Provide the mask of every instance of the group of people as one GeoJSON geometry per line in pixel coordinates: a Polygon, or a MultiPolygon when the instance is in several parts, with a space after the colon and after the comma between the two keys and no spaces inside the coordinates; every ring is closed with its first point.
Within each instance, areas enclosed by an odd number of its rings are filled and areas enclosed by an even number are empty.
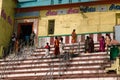
{"type": "Polygon", "coordinates": [[[34,45],[34,41],[35,35],[34,30],[30,35],[29,39],[28,37],[27,39],[25,35],[23,39],[23,35],[20,34],[20,37],[17,37],[15,33],[12,34],[11,41],[10,40],[11,46],[11,51],[16,53],[19,52],[20,48],[20,45],[23,43],[27,43],[25,44],[29,43],[30,46],[33,46],[34,45]],[[22,36],[22,37],[21,38],[21,36],[22,36]]]}
{"type": "MultiPolygon", "coordinates": [[[[107,33],[105,37],[103,36],[102,35],[99,39],[99,52],[105,52],[105,48],[109,48],[107,47],[110,46],[112,40],[109,34],[108,35],[107,33]]],[[[87,36],[85,42],[85,53],[90,53],[94,52],[94,42],[92,38],[92,37],[87,36]]]]}
{"type": "Polygon", "coordinates": [[[104,52],[106,47],[108,50],[108,46],[110,46],[112,41],[112,40],[109,34],[106,34],[105,38],[104,36],[101,36],[100,40],[99,41],[99,46],[100,44],[99,51],[104,52]]]}
{"type": "MultiPolygon", "coordinates": [[[[64,52],[64,49],[63,51],[64,47],[63,38],[61,37],[60,36],[59,40],[57,36],[55,36],[54,43],[54,56],[57,57],[61,54],[65,53],[64,52]]],[[[75,31],[75,29],[73,29],[73,31],[71,35],[72,37],[71,43],[76,43],[77,39],[77,35],[75,31]]],[[[50,47],[49,43],[47,42],[45,47],[46,51],[46,55],[44,56],[48,56],[49,55],[50,47]]]]}
{"type": "MultiPolygon", "coordinates": [[[[64,49],[63,45],[64,47],[63,39],[61,36],[60,41],[56,35],[54,42],[54,56],[57,57],[61,54],[63,53],[63,47],[64,49]]],[[[46,51],[46,55],[44,56],[48,56],[49,55],[50,47],[49,43],[47,42],[45,47],[46,51]]]]}
{"type": "MultiPolygon", "coordinates": [[[[109,48],[108,47],[111,43],[112,40],[109,34],[104,35],[106,36],[101,36],[99,39],[99,52],[105,52],[105,48],[109,48]]],[[[64,48],[63,38],[61,37],[58,39],[57,35],[54,40],[54,55],[57,56],[58,56],[58,55],[63,53],[63,46],[64,48]]],[[[86,47],[84,47],[85,53],[91,53],[95,51],[94,48],[94,41],[92,37],[88,36],[86,36],[85,42],[84,46],[86,47]]],[[[71,42],[72,44],[77,43],[77,35],[75,31],[76,31],[74,28],[71,34],[71,42]]],[[[45,47],[47,51],[46,54],[47,55],[48,55],[50,50],[50,46],[48,42],[45,47]]],[[[71,49],[72,50],[75,48],[71,49]]]]}

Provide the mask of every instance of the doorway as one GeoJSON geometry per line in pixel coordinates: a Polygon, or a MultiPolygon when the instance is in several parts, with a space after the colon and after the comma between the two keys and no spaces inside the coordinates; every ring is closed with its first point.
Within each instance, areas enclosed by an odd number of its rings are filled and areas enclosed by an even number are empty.
{"type": "Polygon", "coordinates": [[[32,34],[33,28],[33,23],[19,23],[18,28],[17,37],[22,40],[25,41],[25,37],[27,36],[30,37],[31,32],[32,34]]]}

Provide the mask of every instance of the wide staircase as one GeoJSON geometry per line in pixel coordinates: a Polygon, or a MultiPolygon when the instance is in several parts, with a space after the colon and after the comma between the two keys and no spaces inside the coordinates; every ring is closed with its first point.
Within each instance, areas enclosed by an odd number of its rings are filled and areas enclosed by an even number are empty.
{"type": "MultiPolygon", "coordinates": [[[[34,49],[33,47],[24,47],[20,53],[18,54],[12,54],[5,59],[0,59],[0,80],[120,80],[120,75],[117,75],[115,71],[106,72],[105,68],[107,68],[111,66],[111,62],[109,60],[109,54],[106,52],[100,52],[88,53],[84,53],[84,45],[82,44],[77,43],[73,45],[69,44],[66,44],[64,48],[65,53],[58,56],[59,57],[54,57],[53,55],[53,51],[54,49],[52,45],[51,44],[51,48],[50,55],[46,57],[44,56],[45,54],[45,49],[43,48],[38,48],[34,49]]],[[[97,44],[95,47],[96,51],[98,48],[97,44]]]]}

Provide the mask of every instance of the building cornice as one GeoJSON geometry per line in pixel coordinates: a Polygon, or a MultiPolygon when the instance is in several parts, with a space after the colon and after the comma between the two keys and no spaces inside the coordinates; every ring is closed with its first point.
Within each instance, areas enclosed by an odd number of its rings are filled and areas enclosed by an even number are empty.
{"type": "MultiPolygon", "coordinates": [[[[17,8],[15,9],[16,13],[23,12],[29,12],[34,11],[47,10],[55,9],[68,8],[74,7],[87,6],[101,5],[110,4],[114,4],[118,3],[116,4],[120,3],[120,0],[101,0],[101,1],[87,2],[74,3],[68,4],[62,4],[56,5],[42,6],[33,7],[21,8],[17,8]]],[[[18,0],[16,0],[16,1],[17,1],[18,0]]]]}

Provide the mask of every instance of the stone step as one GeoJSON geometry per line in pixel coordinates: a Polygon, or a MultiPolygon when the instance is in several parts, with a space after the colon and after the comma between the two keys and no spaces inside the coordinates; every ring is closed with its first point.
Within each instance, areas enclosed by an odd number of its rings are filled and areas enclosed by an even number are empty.
{"type": "MultiPolygon", "coordinates": [[[[109,59],[109,55],[107,54],[99,54],[89,53],[87,54],[83,53],[85,54],[82,53],[80,54],[74,54],[77,56],[83,58],[90,58],[95,57],[93,58],[98,57],[108,57],[109,59]]],[[[42,54],[38,53],[39,54],[34,54],[30,55],[35,57],[27,57],[27,59],[33,58],[31,59],[36,58],[42,58],[40,57],[45,55],[46,54],[42,54]]],[[[49,56],[49,58],[50,58],[50,57],[49,56]]]]}
{"type": "MultiPolygon", "coordinates": [[[[44,53],[45,56],[45,52],[35,52],[31,53],[23,53],[21,54],[29,57],[31,55],[32,56],[36,56],[37,58],[38,53],[41,57],[44,53]]],[[[91,56],[89,55],[93,56],[91,55],[103,54],[107,54],[107,52],[98,52],[100,53],[95,52],[93,53],[76,53],[74,54],[84,55],[88,55],[91,56]]],[[[8,58],[4,59],[0,59],[0,62],[5,60],[9,60],[9,58],[12,59],[12,58],[18,56],[14,54],[10,54],[10,56],[8,58]]],[[[53,54],[53,52],[50,52],[50,54],[53,54]]],[[[22,55],[17,55],[20,56],[22,55]]]]}
{"type": "MultiPolygon", "coordinates": [[[[33,59],[26,59],[22,61],[21,59],[21,61],[19,60],[6,61],[2,62],[1,63],[0,65],[3,66],[7,64],[16,64],[21,63],[19,62],[26,64],[24,63],[28,64],[26,63],[32,63],[34,62],[39,63],[37,62],[46,63],[50,63],[51,61],[55,63],[57,63],[55,62],[59,63],[64,61],[64,58],[55,58],[57,59],[46,58],[42,59],[38,58],[40,59],[35,58],[33,59]]],[[[106,57],[101,58],[97,57],[91,58],[87,58],[75,57],[77,58],[73,58],[68,61],[73,62],[77,62],[88,63],[92,62],[91,63],[95,62],[99,61],[97,62],[102,61],[107,61],[110,59],[108,58],[104,58],[106,57]]]]}
{"type": "Polygon", "coordinates": [[[94,78],[98,78],[96,79],[99,80],[101,77],[102,79],[103,80],[105,79],[103,78],[111,78],[115,80],[116,79],[118,78],[115,78],[119,76],[115,74],[110,74],[102,73],[96,74],[98,73],[94,74],[95,73],[91,74],[93,73],[89,74],[79,74],[75,75],[75,74],[68,75],[60,76],[61,79],[71,79],[78,78],[80,80],[83,78],[88,79],[89,80],[89,79],[92,80],[94,78]],[[91,79],[91,78],[92,78],[92,79],[91,79]]]}
{"type": "Polygon", "coordinates": [[[60,76],[61,75],[56,75],[49,77],[51,76],[45,76],[47,75],[42,76],[38,75],[34,76],[18,76],[20,77],[13,76],[9,77],[8,75],[8,77],[4,77],[4,79],[15,80],[23,80],[21,79],[26,80],[27,80],[31,78],[31,79],[38,80],[51,80],[53,78],[55,80],[108,80],[106,79],[111,80],[119,80],[120,78],[118,77],[120,76],[113,73],[112,74],[100,73],[95,73],[87,74],[89,73],[85,74],[76,74],[78,75],[74,74],[64,74],[60,76]]]}
{"type": "MultiPolygon", "coordinates": [[[[21,67],[32,66],[36,66],[36,65],[40,67],[45,67],[49,65],[50,64],[54,64],[54,68],[56,65],[56,67],[59,66],[60,63],[53,63],[55,62],[48,63],[46,59],[46,63],[43,62],[43,59],[42,61],[36,62],[32,61],[34,62],[26,63],[22,63],[18,62],[9,64],[1,64],[1,66],[5,66],[10,65],[7,67],[14,67],[12,66],[21,67]]],[[[106,64],[110,64],[110,62],[104,61],[94,61],[84,62],[80,61],[82,62],[75,62],[77,61],[70,63],[72,62],[68,62],[71,64],[69,65],[77,65],[75,66],[79,65],[86,66],[88,63],[88,67],[90,65],[99,65],[106,64]]]]}
{"type": "MultiPolygon", "coordinates": [[[[5,73],[3,74],[9,76],[7,77],[12,77],[25,76],[39,76],[37,75],[42,76],[46,75],[47,72],[33,71],[28,71],[26,72],[13,72],[5,73]]],[[[81,74],[85,74],[83,75],[87,74],[89,75],[92,74],[96,74],[94,73],[98,74],[99,73],[100,74],[101,73],[105,74],[103,73],[107,73],[103,70],[95,70],[91,71],[86,70],[82,71],[69,71],[63,72],[65,76],[66,75],[75,74],[73,75],[77,74],[75,75],[81,74]]],[[[55,75],[59,75],[61,73],[57,72],[54,71],[52,74],[55,75]]]]}
{"type": "MultiPolygon", "coordinates": [[[[78,53],[74,53],[78,55],[77,56],[70,59],[70,60],[66,65],[63,60],[62,64],[61,62],[62,58],[56,58],[50,57],[50,56],[45,58],[41,58],[44,54],[45,56],[45,52],[41,52],[37,51],[31,54],[31,52],[26,58],[22,60],[22,56],[21,59],[12,60],[8,59],[4,60],[0,60],[0,71],[1,75],[6,76],[8,76],[4,79],[13,80],[33,80],[31,79],[36,80],[36,78],[39,76],[39,78],[37,80],[50,80],[43,78],[46,76],[47,72],[51,73],[50,69],[54,71],[52,74],[53,74],[53,76],[54,80],[62,80],[66,79],[67,80],[72,79],[76,80],[75,79],[81,80],[82,79],[92,79],[97,78],[101,79],[105,77],[105,78],[113,80],[111,78],[111,77],[114,78],[115,76],[115,79],[118,75],[117,76],[114,72],[113,75],[109,74],[108,75],[104,69],[105,68],[110,66],[110,62],[108,62],[109,58],[109,56],[106,52],[92,53],[84,54],[86,53],[78,53]],[[60,71],[63,75],[59,76],[60,71]],[[62,66],[62,68],[59,67],[62,66]]],[[[52,51],[51,54],[53,54],[52,51]]],[[[26,54],[28,54],[27,52],[26,54]]]]}
{"type": "MultiPolygon", "coordinates": [[[[105,78],[80,78],[68,79],[53,79],[56,80],[120,80],[118,78],[112,77],[109,77],[105,78]]],[[[14,78],[10,79],[3,79],[6,80],[40,80],[40,79],[35,79],[37,78],[35,77],[36,78],[32,77],[34,78],[29,77],[31,78],[28,77],[26,78],[18,78],[12,79],[14,78]]],[[[43,80],[45,79],[41,79],[41,80],[43,80]]]]}
{"type": "MultiPolygon", "coordinates": [[[[54,73],[56,74],[60,72],[63,72],[67,74],[73,73],[71,74],[84,73],[82,74],[91,73],[105,73],[105,70],[104,69],[96,68],[82,68],[84,69],[80,68],[75,69],[74,67],[74,69],[68,68],[61,68],[59,69],[58,67],[57,69],[53,69],[54,73]]],[[[0,72],[3,73],[5,74],[3,75],[12,75],[17,74],[21,75],[26,74],[31,74],[32,73],[44,75],[47,73],[45,72],[51,71],[49,70],[53,68],[48,68],[47,70],[43,70],[38,68],[39,69],[31,69],[17,70],[8,70],[4,72],[0,72]]]]}
{"type": "MultiPolygon", "coordinates": [[[[107,52],[102,52],[96,53],[98,52],[90,53],[86,53],[82,52],[78,54],[86,55],[88,54],[88,55],[101,54],[107,54],[107,52]]],[[[41,52],[37,51],[36,53],[36,50],[33,54],[33,55],[36,54],[45,54],[45,52],[41,52]]],[[[50,51],[50,52],[52,55],[54,51],[50,51]]],[[[77,50],[73,50],[75,51],[77,50]]],[[[77,52],[73,52],[75,53],[77,52]]]]}
{"type": "MultiPolygon", "coordinates": [[[[77,55],[79,54],[74,54],[78,56],[73,58],[73,59],[80,58],[81,59],[85,59],[98,58],[105,58],[103,57],[109,58],[109,55],[105,53],[98,53],[100,54],[92,53],[86,54],[84,53],[80,53],[82,54],[77,55]]],[[[4,59],[0,61],[1,62],[8,62],[19,61],[22,60],[20,61],[25,60],[38,60],[42,59],[42,60],[47,58],[43,58],[40,56],[28,56],[24,59],[21,58],[23,57],[20,57],[16,59],[8,59],[4,60],[4,59]]],[[[49,56],[48,55],[47,60],[52,58],[49,56]]],[[[55,59],[53,60],[55,60],[59,59],[57,58],[55,59]]],[[[35,53],[34,55],[36,55],[35,53]]],[[[38,55],[39,55],[39,54],[38,53],[38,55]]]]}
{"type": "MultiPolygon", "coordinates": [[[[22,64],[21,66],[14,66],[14,68],[11,67],[12,70],[7,70],[7,71],[6,70],[4,74],[11,74],[14,73],[14,74],[21,73],[22,74],[22,73],[27,73],[28,74],[28,73],[36,73],[36,72],[47,72],[45,71],[45,67],[47,69],[51,67],[47,65],[46,66],[43,66],[42,67],[37,65],[37,66],[29,66],[29,67],[27,67],[26,66],[24,67],[22,64]],[[17,68],[17,69],[14,69],[14,68],[17,68]],[[32,67],[34,67],[32,68],[32,67]]],[[[80,72],[81,71],[83,73],[86,70],[89,72],[89,70],[93,70],[92,72],[94,72],[94,69],[96,72],[99,72],[101,70],[100,68],[101,68],[102,65],[103,65],[103,63],[99,64],[98,63],[95,64],[95,63],[92,63],[91,65],[89,64],[89,65],[87,64],[87,65],[81,64],[80,66],[79,64],[71,64],[69,65],[69,69],[68,70],[71,71],[72,70],[74,74],[74,71],[79,71],[80,72]],[[98,68],[91,68],[91,69],[89,67],[91,66],[91,67],[98,67],[98,68]],[[98,71],[95,70],[98,69],[98,71]],[[84,71],[81,71],[81,70],[84,70],[84,71]],[[83,67],[81,67],[82,65],[83,67]],[[85,68],[85,67],[87,67],[85,68]],[[84,66],[83,65],[84,65],[84,66]],[[99,66],[99,67],[98,66],[99,66]]],[[[56,71],[59,71],[59,68],[60,66],[59,65],[53,65],[54,68],[56,71]]],[[[105,71],[102,69],[102,71],[105,71]]],[[[4,72],[4,70],[2,72],[4,72]]],[[[106,63],[105,63],[106,64],[106,63]]],[[[49,70],[48,70],[49,71],[49,70]]],[[[78,72],[77,73],[78,73],[78,72]]],[[[91,72],[90,73],[91,73],[91,72]]]]}
{"type": "MultiPolygon", "coordinates": [[[[54,71],[65,70],[66,67],[67,71],[73,71],[77,70],[81,71],[86,70],[90,71],[95,70],[105,70],[103,68],[95,66],[91,67],[69,67],[71,68],[64,66],[60,67],[54,68],[54,71]]],[[[53,68],[49,67],[47,68],[36,68],[24,69],[26,68],[21,69],[17,68],[19,69],[15,68],[17,69],[10,69],[5,71],[6,73],[13,72],[20,72],[31,71],[35,71],[46,72],[50,70],[51,69],[53,68]]],[[[0,72],[3,72],[5,70],[1,70],[0,72]]]]}
{"type": "MultiPolygon", "coordinates": [[[[71,48],[78,49],[79,51],[79,48],[81,52],[82,51],[83,53],[84,49],[84,43],[83,43],[79,45],[78,43],[74,45],[70,44],[66,44],[64,47],[65,50],[70,50],[71,48]]],[[[94,43],[94,46],[95,50],[94,48],[95,52],[97,50],[98,52],[99,48],[99,43],[94,43]]],[[[43,47],[41,48],[36,48],[36,51],[44,52],[45,50],[45,48],[43,47]]],[[[55,50],[54,49],[53,45],[51,45],[51,51],[55,50]]]]}
{"type": "MultiPolygon", "coordinates": [[[[42,71],[48,70],[52,67],[48,65],[48,68],[47,66],[41,67],[38,65],[32,65],[28,66],[18,66],[20,67],[14,66],[9,67],[11,66],[3,67],[1,67],[0,70],[2,73],[5,69],[7,71],[5,72],[10,71],[16,71],[19,70],[17,71],[22,70],[20,71],[24,70],[22,71],[28,70],[26,71],[35,70],[39,70],[40,69],[42,71]]],[[[103,69],[111,66],[108,64],[103,66],[101,65],[96,65],[82,66],[72,66],[67,68],[72,69],[81,69],[79,70],[84,69],[82,70],[87,69],[103,69]]],[[[60,68],[60,66],[56,66],[55,68],[54,66],[54,70],[59,70],[60,68]]],[[[63,67],[67,67],[65,65],[61,65],[63,69],[63,67]]]]}
{"type": "Polygon", "coordinates": [[[107,77],[101,78],[97,77],[99,78],[80,78],[68,79],[55,79],[58,80],[117,80],[119,78],[113,77],[107,77]]]}

